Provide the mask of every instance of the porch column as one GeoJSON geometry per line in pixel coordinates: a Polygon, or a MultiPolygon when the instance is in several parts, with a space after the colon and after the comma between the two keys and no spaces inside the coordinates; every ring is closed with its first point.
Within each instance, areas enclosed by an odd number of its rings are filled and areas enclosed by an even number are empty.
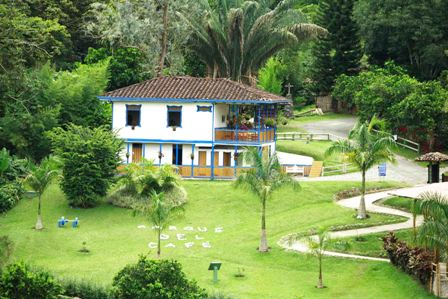
{"type": "Polygon", "coordinates": [[[237,143],[239,138],[238,134],[239,136],[238,131],[238,123],[239,109],[238,105],[234,105],[236,106],[236,122],[235,126],[236,132],[235,131],[236,136],[235,140],[236,140],[237,143]]]}
{"type": "MultiPolygon", "coordinates": [[[[194,159],[195,158],[191,159],[191,177],[195,176],[194,175],[194,159]]],[[[195,144],[192,144],[192,151],[191,155],[193,155],[190,157],[194,157],[194,154],[195,144]]]]}
{"type": "Polygon", "coordinates": [[[237,159],[235,159],[236,155],[237,157],[238,151],[238,146],[235,146],[234,157],[234,175],[236,178],[237,174],[237,159]]]}
{"type": "Polygon", "coordinates": [[[258,127],[258,143],[260,143],[261,133],[261,105],[259,105],[261,104],[257,105],[257,111],[258,127]]]}
{"type": "Polygon", "coordinates": [[[275,121],[274,130],[274,142],[276,142],[277,138],[276,131],[277,133],[277,104],[274,104],[274,117],[275,121]]]}
{"type": "Polygon", "coordinates": [[[127,147],[126,158],[126,163],[129,164],[130,150],[129,152],[130,148],[130,143],[127,143],[127,147]]]}
{"type": "Polygon", "coordinates": [[[211,156],[211,178],[213,181],[214,177],[214,149],[215,145],[213,143],[212,147],[211,156]]]}
{"type": "Polygon", "coordinates": [[[162,149],[162,145],[160,142],[159,147],[159,156],[158,154],[159,158],[159,166],[161,166],[162,154],[163,156],[162,149]]]}

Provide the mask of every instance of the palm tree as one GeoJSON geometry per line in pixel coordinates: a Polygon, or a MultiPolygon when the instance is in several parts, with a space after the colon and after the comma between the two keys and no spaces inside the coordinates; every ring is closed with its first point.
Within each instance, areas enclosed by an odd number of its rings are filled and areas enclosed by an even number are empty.
{"type": "Polygon", "coordinates": [[[319,270],[318,282],[316,287],[319,288],[324,288],[322,270],[322,259],[324,255],[325,251],[326,248],[330,239],[327,230],[326,230],[322,228],[318,230],[316,235],[309,237],[308,241],[311,252],[318,258],[319,270]]]}
{"type": "Polygon", "coordinates": [[[261,252],[268,252],[269,250],[266,234],[266,203],[274,191],[286,185],[290,185],[296,189],[299,188],[298,182],[293,179],[284,172],[280,164],[276,155],[269,157],[261,155],[257,148],[248,148],[243,156],[246,161],[254,167],[239,175],[236,181],[235,187],[243,187],[248,189],[259,198],[262,205],[261,216],[261,234],[260,245],[258,249],[261,252]]]}
{"type": "Polygon", "coordinates": [[[41,161],[40,165],[30,165],[30,169],[25,181],[38,196],[38,210],[37,221],[35,227],[36,230],[40,230],[43,229],[43,225],[41,211],[41,199],[43,194],[48,187],[54,179],[58,176],[60,172],[59,168],[59,164],[56,158],[52,157],[47,157],[41,161]]]}
{"type": "Polygon", "coordinates": [[[360,169],[362,174],[361,195],[357,218],[359,219],[363,219],[367,218],[365,203],[365,195],[366,171],[378,164],[387,161],[394,162],[395,160],[394,155],[391,149],[395,144],[395,142],[391,136],[380,132],[376,133],[372,132],[370,124],[367,122],[358,122],[350,132],[348,139],[334,141],[326,151],[325,155],[329,156],[336,153],[340,153],[346,156],[347,160],[355,165],[360,169]]]}
{"type": "Polygon", "coordinates": [[[229,78],[236,81],[247,79],[251,80],[270,57],[281,50],[313,38],[327,32],[323,28],[308,22],[306,16],[294,8],[301,0],[284,0],[275,5],[274,1],[270,0],[255,1],[241,0],[218,0],[211,3],[207,0],[198,0],[203,12],[203,18],[199,20],[195,17],[181,16],[192,29],[190,47],[207,66],[209,76],[229,78]]]}
{"type": "Polygon", "coordinates": [[[425,245],[425,247],[433,249],[435,254],[436,262],[438,262],[441,251],[446,253],[448,241],[448,198],[437,192],[425,192],[420,195],[417,204],[418,208],[417,209],[423,216],[423,223],[419,229],[418,236],[419,241],[425,245]]]}
{"type": "Polygon", "coordinates": [[[134,206],[135,212],[139,212],[147,216],[156,229],[158,242],[157,249],[157,258],[160,258],[161,252],[161,234],[164,229],[168,223],[174,208],[170,203],[166,202],[164,197],[164,193],[157,193],[156,191],[152,190],[149,196],[149,201],[147,201],[145,205],[134,206]]]}

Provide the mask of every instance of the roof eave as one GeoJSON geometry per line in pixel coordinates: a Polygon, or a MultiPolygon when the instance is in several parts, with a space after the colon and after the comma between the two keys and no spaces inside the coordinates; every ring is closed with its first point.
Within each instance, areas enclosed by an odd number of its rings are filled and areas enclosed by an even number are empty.
{"type": "Polygon", "coordinates": [[[101,96],[96,97],[103,101],[114,102],[153,102],[158,103],[169,102],[198,103],[205,103],[203,102],[212,103],[230,103],[253,104],[267,104],[265,103],[274,104],[288,104],[292,101],[287,99],[283,100],[279,99],[279,100],[268,99],[252,100],[241,100],[235,99],[237,100],[221,99],[191,99],[169,98],[153,98],[131,97],[123,97],[101,96]]]}

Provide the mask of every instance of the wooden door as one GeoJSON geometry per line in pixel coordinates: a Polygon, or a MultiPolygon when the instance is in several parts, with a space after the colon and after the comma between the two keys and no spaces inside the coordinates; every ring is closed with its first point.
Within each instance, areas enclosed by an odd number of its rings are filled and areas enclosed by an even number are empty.
{"type": "Polygon", "coordinates": [[[140,163],[142,160],[142,144],[140,143],[133,143],[132,146],[132,163],[140,163]]]}
{"type": "Polygon", "coordinates": [[[219,152],[214,152],[214,166],[219,166],[219,152]]]}
{"type": "Polygon", "coordinates": [[[232,166],[231,165],[231,153],[228,152],[224,152],[223,155],[223,166],[228,167],[232,166]]]}
{"type": "Polygon", "coordinates": [[[206,151],[200,151],[198,152],[199,158],[199,164],[197,165],[202,166],[206,166],[206,151]]]}

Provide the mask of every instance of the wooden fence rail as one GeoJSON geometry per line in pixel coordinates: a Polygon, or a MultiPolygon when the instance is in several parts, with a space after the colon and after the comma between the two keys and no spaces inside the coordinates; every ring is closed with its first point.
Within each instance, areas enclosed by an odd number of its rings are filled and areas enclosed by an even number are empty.
{"type": "Polygon", "coordinates": [[[322,141],[333,141],[338,140],[343,138],[330,133],[313,133],[291,132],[280,132],[278,133],[277,134],[277,140],[293,140],[291,141],[300,140],[311,141],[315,140],[322,141]]]}

